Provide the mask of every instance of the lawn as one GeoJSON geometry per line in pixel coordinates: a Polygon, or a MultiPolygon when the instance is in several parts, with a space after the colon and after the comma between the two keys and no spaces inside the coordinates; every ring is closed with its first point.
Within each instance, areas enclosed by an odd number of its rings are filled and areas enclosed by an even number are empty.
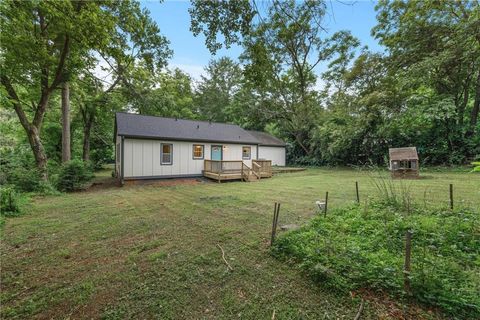
{"type": "MultiPolygon", "coordinates": [[[[329,208],[340,207],[355,201],[355,181],[359,181],[361,201],[377,195],[373,182],[376,174],[348,169],[311,169],[302,172],[282,174],[253,183],[235,182],[218,184],[214,182],[140,185],[91,189],[87,192],[35,198],[23,216],[7,219],[2,228],[1,255],[2,265],[1,318],[102,318],[109,319],[148,318],[175,319],[214,318],[271,319],[274,312],[276,319],[354,319],[360,300],[317,285],[301,271],[273,257],[268,249],[274,202],[282,202],[279,224],[289,223],[304,224],[315,215],[314,202],[329,192],[329,208]],[[225,251],[225,257],[234,271],[228,271],[219,246],[225,251]]],[[[480,175],[462,172],[432,171],[422,173],[423,179],[394,182],[400,187],[410,189],[419,204],[429,206],[448,206],[449,183],[454,184],[454,205],[480,209],[480,175]]],[[[376,304],[367,303],[363,312],[364,319],[382,316],[385,311],[376,304]]],[[[106,180],[108,172],[103,172],[98,180],[106,180]]]]}

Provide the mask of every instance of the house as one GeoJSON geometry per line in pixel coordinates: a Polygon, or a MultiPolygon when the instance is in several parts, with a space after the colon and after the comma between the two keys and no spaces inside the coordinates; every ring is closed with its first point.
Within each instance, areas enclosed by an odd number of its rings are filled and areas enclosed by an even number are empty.
{"type": "Polygon", "coordinates": [[[406,147],[402,148],[389,148],[389,168],[391,172],[391,176],[394,178],[419,178],[419,160],[417,151],[416,147],[406,147]]]}
{"type": "Polygon", "coordinates": [[[114,133],[115,145],[115,174],[121,181],[130,180],[205,176],[220,181],[234,179],[241,179],[245,181],[251,181],[271,176],[271,165],[285,165],[285,143],[278,139],[266,133],[255,131],[247,131],[236,125],[204,121],[188,120],[150,116],[127,113],[116,113],[114,133]]]}
{"type": "Polygon", "coordinates": [[[286,156],[285,142],[267,133],[258,131],[254,131],[248,130],[247,132],[251,134],[255,138],[258,140],[258,159],[268,159],[272,161],[272,165],[279,166],[285,166],[286,164],[285,160],[286,156]]]}

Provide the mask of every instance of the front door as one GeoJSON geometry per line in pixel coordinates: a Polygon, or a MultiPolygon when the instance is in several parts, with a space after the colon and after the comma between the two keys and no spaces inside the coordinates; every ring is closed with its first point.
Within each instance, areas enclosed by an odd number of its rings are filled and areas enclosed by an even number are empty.
{"type": "Polygon", "coordinates": [[[212,145],[211,148],[211,160],[222,160],[222,145],[212,145]]]}

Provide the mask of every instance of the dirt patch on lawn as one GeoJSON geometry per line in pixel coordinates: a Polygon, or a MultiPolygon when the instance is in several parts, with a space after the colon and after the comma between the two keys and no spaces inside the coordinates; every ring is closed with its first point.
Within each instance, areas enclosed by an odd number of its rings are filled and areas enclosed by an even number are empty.
{"type": "Polygon", "coordinates": [[[352,297],[358,296],[366,301],[374,308],[380,319],[386,319],[407,320],[414,319],[425,320],[434,318],[437,319],[444,319],[440,312],[437,308],[431,308],[423,307],[416,303],[411,301],[403,301],[403,304],[399,299],[394,299],[384,292],[375,292],[371,290],[361,289],[358,292],[352,293],[352,297]]]}
{"type": "Polygon", "coordinates": [[[120,187],[121,185],[119,180],[115,178],[108,178],[100,180],[99,180],[92,183],[93,184],[84,191],[90,192],[94,192],[102,190],[120,187]]]}
{"type": "MultiPolygon", "coordinates": [[[[193,185],[205,183],[212,183],[212,181],[202,178],[170,178],[172,179],[144,180],[130,180],[124,181],[124,186],[153,186],[164,187],[182,185],[193,185]]],[[[91,186],[80,192],[95,192],[103,190],[122,187],[120,181],[115,178],[105,178],[107,179],[98,180],[94,182],[91,186]]]]}
{"type": "Polygon", "coordinates": [[[210,181],[203,178],[173,178],[169,179],[147,180],[133,180],[125,181],[124,186],[141,185],[156,186],[160,187],[165,186],[190,185],[194,185],[204,183],[210,183],[210,181]]]}

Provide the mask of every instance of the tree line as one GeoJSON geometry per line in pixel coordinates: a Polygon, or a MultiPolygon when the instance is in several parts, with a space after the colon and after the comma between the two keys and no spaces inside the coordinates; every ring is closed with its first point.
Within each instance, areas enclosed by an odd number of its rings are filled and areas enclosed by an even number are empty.
{"type": "Polygon", "coordinates": [[[205,69],[205,74],[197,82],[180,69],[168,69],[167,61],[173,55],[168,42],[148,13],[137,1],[21,1],[5,0],[0,3],[1,123],[2,138],[1,155],[3,168],[15,164],[30,167],[38,172],[44,181],[62,163],[76,157],[99,165],[113,160],[113,119],[116,111],[234,123],[248,129],[265,130],[288,141],[288,162],[307,165],[340,165],[383,164],[389,147],[417,146],[423,161],[428,164],[460,164],[480,154],[479,115],[480,103],[480,5],[478,1],[381,1],[376,5],[377,23],[371,33],[386,50],[382,53],[369,50],[347,30],[330,34],[326,28],[327,3],[320,1],[281,1],[261,2],[249,1],[192,1],[190,9],[192,33],[205,35],[205,46],[214,54],[223,46],[240,45],[243,51],[238,61],[225,57],[214,57],[205,69]],[[327,65],[327,70],[319,75],[316,71],[319,65],[327,65]]]}

